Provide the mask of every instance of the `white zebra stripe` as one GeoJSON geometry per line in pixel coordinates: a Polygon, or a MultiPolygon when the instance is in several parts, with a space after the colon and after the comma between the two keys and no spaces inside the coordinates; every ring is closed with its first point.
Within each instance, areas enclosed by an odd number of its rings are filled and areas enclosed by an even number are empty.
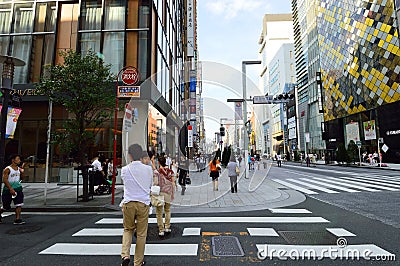
{"type": "Polygon", "coordinates": [[[338,181],[336,178],[324,177],[326,178],[318,178],[314,177],[314,179],[321,180],[325,182],[333,183],[334,184],[338,184],[344,186],[355,188],[359,190],[363,190],[371,192],[375,192],[379,191],[379,190],[367,188],[368,187],[364,187],[357,183],[357,185],[351,184],[349,184],[343,180],[338,181]]]}
{"type": "MultiPolygon", "coordinates": [[[[310,184],[306,182],[303,182],[299,180],[293,179],[286,179],[292,182],[298,183],[299,184],[304,185],[310,188],[315,189],[328,193],[332,194],[333,193],[339,193],[339,192],[328,189],[320,186],[315,186],[317,185],[310,184]]],[[[304,180],[303,178],[302,180],[304,180]]]]}
{"type": "MultiPolygon", "coordinates": [[[[56,255],[78,255],[83,256],[87,255],[91,256],[96,255],[100,256],[109,255],[120,255],[121,253],[122,244],[99,244],[77,243],[57,243],[40,252],[39,254],[56,255]]],[[[198,244],[146,244],[145,249],[145,255],[150,256],[197,256],[198,250],[198,244]]],[[[134,256],[135,250],[135,244],[131,244],[130,254],[134,256]]]]}
{"type": "MultiPolygon", "coordinates": [[[[363,183],[362,186],[372,187],[374,188],[386,190],[393,191],[397,191],[397,189],[390,188],[383,186],[378,185],[368,184],[363,183]]],[[[348,180],[346,180],[351,178],[346,177],[339,177],[336,179],[343,180],[343,182],[345,182],[358,185],[361,183],[358,181],[354,181],[348,180]]]]}
{"type": "Polygon", "coordinates": [[[352,181],[356,181],[354,179],[359,182],[364,182],[363,184],[367,186],[374,187],[376,187],[376,185],[382,186],[387,188],[382,188],[382,189],[394,191],[398,191],[398,189],[392,188],[393,186],[396,187],[400,188],[400,186],[399,185],[387,184],[381,182],[369,180],[361,179],[363,178],[349,177],[342,177],[340,178],[352,181]]]}
{"type": "Polygon", "coordinates": [[[303,179],[313,183],[318,184],[323,186],[332,188],[343,191],[348,192],[354,193],[356,192],[360,192],[360,191],[343,187],[341,187],[334,185],[323,182],[322,182],[315,180],[315,176],[314,179],[310,179],[302,178],[303,179]]]}
{"type": "MultiPolygon", "coordinates": [[[[285,223],[329,223],[329,221],[321,217],[288,217],[281,216],[277,217],[176,217],[171,218],[171,224],[188,223],[193,223],[197,224],[202,223],[280,223],[278,224],[285,223]]],[[[123,222],[122,218],[103,218],[94,224],[122,224],[123,222]]],[[[149,218],[149,223],[157,223],[156,218],[149,218]]]]}
{"type": "Polygon", "coordinates": [[[285,186],[304,193],[309,194],[318,194],[318,193],[301,187],[284,181],[282,180],[276,179],[272,179],[273,181],[281,184],[285,186]]]}

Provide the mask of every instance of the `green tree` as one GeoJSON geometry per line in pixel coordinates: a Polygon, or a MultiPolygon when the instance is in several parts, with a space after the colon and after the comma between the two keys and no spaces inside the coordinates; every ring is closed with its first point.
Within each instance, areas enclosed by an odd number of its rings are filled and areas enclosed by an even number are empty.
{"type": "Polygon", "coordinates": [[[350,163],[354,163],[358,161],[358,147],[353,140],[351,140],[348,145],[347,151],[348,157],[348,162],[350,163]]]}
{"type": "Polygon", "coordinates": [[[84,56],[72,50],[60,53],[64,59],[64,64],[51,66],[47,66],[47,73],[36,86],[38,93],[47,96],[54,104],[63,106],[68,111],[68,119],[64,120],[63,130],[56,131],[53,135],[53,141],[59,144],[62,151],[69,153],[82,165],[86,165],[86,160],[85,155],[90,144],[93,143],[95,136],[104,123],[110,120],[112,116],[115,103],[115,92],[113,84],[116,77],[110,71],[110,65],[105,65],[101,59],[93,52],[89,52],[84,56]]]}
{"type": "Polygon", "coordinates": [[[340,163],[348,162],[348,155],[344,144],[343,143],[339,143],[338,145],[336,158],[339,164],[340,163]]]}

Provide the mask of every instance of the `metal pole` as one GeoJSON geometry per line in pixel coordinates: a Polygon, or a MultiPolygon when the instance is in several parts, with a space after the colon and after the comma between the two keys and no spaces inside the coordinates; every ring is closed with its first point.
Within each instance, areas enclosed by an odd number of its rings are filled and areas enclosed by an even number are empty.
{"type": "Polygon", "coordinates": [[[48,123],[47,138],[47,143],[46,162],[45,179],[44,198],[44,205],[46,205],[47,201],[47,188],[49,172],[50,156],[50,148],[51,136],[52,116],[52,110],[53,104],[51,99],[49,99],[48,123]]]}
{"type": "Polygon", "coordinates": [[[19,59],[9,56],[4,56],[0,55],[0,61],[3,65],[2,76],[2,86],[3,86],[2,90],[4,95],[3,101],[3,105],[1,111],[1,118],[0,127],[1,125],[0,134],[1,132],[0,141],[0,166],[3,170],[4,167],[5,149],[5,143],[6,127],[7,121],[8,105],[10,94],[11,89],[12,89],[14,73],[14,66],[24,66],[25,62],[19,59]]]}
{"type": "MultiPolygon", "coordinates": [[[[242,89],[243,89],[242,93],[243,95],[242,96],[244,100],[243,103],[243,118],[244,124],[243,122],[244,125],[247,120],[247,112],[246,93],[247,95],[246,88],[246,62],[244,61],[242,61],[242,89]]],[[[243,139],[243,143],[244,159],[244,178],[247,178],[247,166],[248,150],[248,146],[246,133],[245,126],[244,127],[243,134],[244,132],[243,139]]]]}

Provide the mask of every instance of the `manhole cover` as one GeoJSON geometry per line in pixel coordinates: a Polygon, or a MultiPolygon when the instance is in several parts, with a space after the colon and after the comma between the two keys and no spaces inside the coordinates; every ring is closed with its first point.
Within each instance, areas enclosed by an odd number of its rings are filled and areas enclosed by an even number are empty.
{"type": "Polygon", "coordinates": [[[336,241],[337,241],[336,237],[329,233],[324,231],[325,232],[320,232],[298,231],[278,231],[278,232],[289,244],[293,244],[318,245],[336,245],[336,241]]]}
{"type": "Polygon", "coordinates": [[[8,231],[5,233],[12,235],[17,235],[21,234],[30,233],[38,231],[42,229],[42,227],[37,225],[19,225],[15,227],[15,228],[8,231]]]}
{"type": "Polygon", "coordinates": [[[239,241],[237,237],[231,236],[215,236],[217,237],[212,237],[212,243],[213,255],[216,256],[244,256],[244,253],[239,241]]]}

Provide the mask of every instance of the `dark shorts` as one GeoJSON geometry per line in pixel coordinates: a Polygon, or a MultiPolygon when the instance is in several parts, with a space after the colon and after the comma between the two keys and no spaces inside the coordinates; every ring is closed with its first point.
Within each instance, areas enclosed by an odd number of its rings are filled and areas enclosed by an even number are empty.
{"type": "Polygon", "coordinates": [[[23,204],[24,196],[23,191],[15,191],[17,192],[17,196],[14,198],[13,199],[11,193],[7,190],[8,191],[3,191],[2,196],[3,209],[6,210],[12,209],[11,208],[11,202],[13,202],[15,207],[22,206],[23,206],[23,204]]]}
{"type": "Polygon", "coordinates": [[[211,171],[210,174],[211,179],[212,177],[212,181],[214,181],[218,180],[219,176],[219,172],[217,171],[211,171]]]}

